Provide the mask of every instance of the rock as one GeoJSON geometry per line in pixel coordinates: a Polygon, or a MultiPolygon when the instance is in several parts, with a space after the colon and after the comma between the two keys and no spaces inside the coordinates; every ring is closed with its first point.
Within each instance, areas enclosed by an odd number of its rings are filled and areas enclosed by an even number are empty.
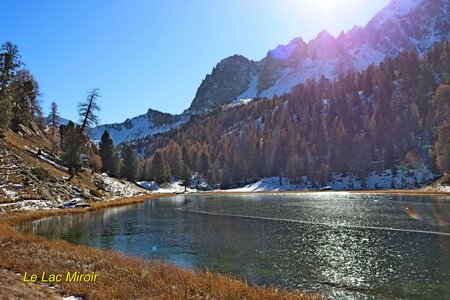
{"type": "Polygon", "coordinates": [[[39,128],[34,122],[30,122],[30,127],[34,133],[35,135],[42,136],[42,132],[39,128]]]}
{"type": "Polygon", "coordinates": [[[22,124],[20,124],[18,125],[19,129],[19,133],[20,133],[25,136],[31,136],[33,135],[32,131],[22,124]]]}
{"type": "Polygon", "coordinates": [[[49,190],[45,187],[41,187],[41,194],[44,199],[49,200],[53,199],[53,197],[49,190]]]}

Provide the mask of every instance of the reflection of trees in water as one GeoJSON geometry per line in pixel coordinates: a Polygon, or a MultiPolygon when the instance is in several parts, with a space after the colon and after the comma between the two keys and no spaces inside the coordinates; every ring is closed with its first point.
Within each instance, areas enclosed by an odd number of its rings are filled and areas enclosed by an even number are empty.
{"type": "Polygon", "coordinates": [[[62,238],[74,243],[84,243],[91,244],[93,238],[100,236],[103,237],[114,236],[115,230],[108,225],[110,219],[115,217],[117,218],[129,211],[133,211],[133,207],[129,206],[122,206],[124,207],[119,207],[75,215],[65,215],[46,218],[21,225],[21,230],[45,236],[50,239],[58,239],[62,238]]]}

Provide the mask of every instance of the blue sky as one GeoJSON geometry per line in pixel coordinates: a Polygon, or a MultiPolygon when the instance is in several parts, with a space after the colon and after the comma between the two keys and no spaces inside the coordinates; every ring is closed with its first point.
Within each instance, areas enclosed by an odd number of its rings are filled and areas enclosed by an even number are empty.
{"type": "Polygon", "coordinates": [[[18,45],[23,61],[35,76],[41,87],[44,112],[48,112],[51,101],[57,102],[62,117],[77,120],[76,104],[84,99],[88,90],[98,87],[101,91],[101,123],[119,122],[146,112],[150,108],[172,113],[180,113],[189,106],[201,81],[221,59],[234,54],[241,54],[253,60],[260,60],[270,50],[299,36],[308,42],[324,28],[336,36],[342,30],[347,31],[355,25],[365,25],[374,14],[388,4],[388,0],[365,1],[359,0],[196,0],[185,1],[165,0],[131,0],[127,1],[111,0],[0,0],[0,43],[8,40],[18,45]]]}

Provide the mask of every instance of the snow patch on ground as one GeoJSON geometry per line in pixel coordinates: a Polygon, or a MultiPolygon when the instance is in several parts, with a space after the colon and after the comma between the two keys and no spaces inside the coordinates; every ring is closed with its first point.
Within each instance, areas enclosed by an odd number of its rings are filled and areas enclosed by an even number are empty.
{"type": "Polygon", "coordinates": [[[64,167],[56,162],[50,158],[49,159],[47,155],[47,157],[43,155],[38,155],[37,157],[42,160],[48,163],[58,169],[62,171],[67,171],[67,168],[64,167]]]}
{"type": "Polygon", "coordinates": [[[31,149],[27,146],[23,147],[29,152],[32,153],[41,160],[45,162],[62,171],[67,172],[67,168],[66,168],[57,162],[56,161],[58,158],[46,152],[41,149],[31,149]]]}
{"type": "MultiPolygon", "coordinates": [[[[225,192],[250,192],[273,191],[317,190],[324,187],[328,186],[335,190],[360,190],[367,189],[371,190],[386,189],[412,189],[424,187],[430,179],[435,177],[427,168],[419,168],[421,169],[403,170],[398,170],[395,175],[391,170],[383,170],[379,172],[374,171],[369,173],[364,181],[356,176],[348,175],[344,176],[341,174],[333,174],[331,179],[323,184],[317,182],[313,182],[306,177],[301,178],[298,182],[294,182],[288,178],[284,177],[276,177],[264,178],[256,182],[240,188],[225,190],[225,192]]],[[[448,191],[443,188],[442,191],[448,191]]],[[[450,186],[447,190],[450,191],[450,186]]]]}
{"type": "Polygon", "coordinates": [[[16,199],[17,193],[13,191],[11,191],[6,188],[2,188],[3,193],[9,198],[12,199],[16,199]]]}
{"type": "Polygon", "coordinates": [[[319,79],[323,75],[327,78],[333,79],[335,76],[334,71],[339,63],[339,60],[335,59],[318,59],[306,58],[295,68],[290,67],[283,70],[282,74],[275,84],[264,91],[259,91],[258,96],[263,97],[271,98],[275,96],[279,96],[283,94],[291,91],[293,87],[300,83],[304,83],[311,79],[319,79]]]}
{"type": "MultiPolygon", "coordinates": [[[[185,191],[185,187],[181,185],[181,181],[171,181],[170,183],[166,183],[161,185],[152,181],[141,181],[136,183],[143,188],[152,192],[153,193],[173,193],[177,194],[184,193],[185,191]]],[[[187,188],[186,192],[190,193],[197,192],[197,189],[187,188]]]]}
{"type": "Polygon", "coordinates": [[[49,200],[25,200],[23,201],[11,203],[0,204],[0,212],[9,211],[29,211],[40,210],[51,209],[55,207],[53,202],[49,200]]]}
{"type": "MultiPolygon", "coordinates": [[[[259,181],[256,182],[245,186],[244,187],[226,190],[223,191],[226,192],[252,192],[273,191],[281,191],[290,190],[288,185],[282,183],[280,186],[280,181],[279,177],[271,177],[269,178],[264,178],[259,181]]],[[[283,182],[283,177],[282,180],[283,182]]]]}
{"type": "Polygon", "coordinates": [[[252,79],[247,90],[237,97],[237,99],[244,99],[256,97],[258,89],[257,88],[258,81],[259,79],[259,75],[253,75],[252,79]]]}
{"type": "Polygon", "coordinates": [[[240,106],[246,105],[252,102],[254,100],[252,99],[238,99],[224,106],[226,108],[230,108],[240,106]]]}
{"type": "Polygon", "coordinates": [[[450,193],[450,186],[444,186],[440,185],[438,188],[439,191],[444,192],[450,193]]]}
{"type": "Polygon", "coordinates": [[[139,195],[144,194],[146,191],[133,183],[115,178],[110,177],[104,173],[100,175],[94,175],[94,180],[98,180],[103,183],[105,190],[111,194],[114,198],[125,197],[131,197],[139,195]]]}

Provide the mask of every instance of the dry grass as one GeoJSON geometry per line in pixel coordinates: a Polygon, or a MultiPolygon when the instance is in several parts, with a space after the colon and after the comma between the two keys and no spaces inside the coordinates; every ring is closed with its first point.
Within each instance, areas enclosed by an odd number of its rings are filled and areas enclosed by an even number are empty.
{"type": "MultiPolygon", "coordinates": [[[[57,290],[65,295],[77,295],[87,299],[241,299],[319,299],[317,295],[294,293],[282,290],[278,290],[272,287],[264,288],[248,285],[245,281],[232,278],[228,276],[206,272],[198,272],[183,270],[177,267],[156,261],[148,262],[141,258],[126,256],[113,251],[100,250],[90,247],[71,244],[65,241],[51,241],[44,238],[18,232],[14,230],[13,225],[43,217],[68,213],[75,214],[82,213],[107,207],[128,205],[144,201],[151,197],[156,198],[168,195],[147,195],[140,197],[100,203],[95,203],[90,209],[80,209],[41,211],[29,213],[18,213],[4,217],[0,224],[0,267],[16,272],[34,274],[50,273],[63,274],[76,271],[86,273],[94,272],[99,275],[96,283],[61,282],[57,290]]],[[[27,284],[28,287],[36,284],[27,284]]]]}
{"type": "Polygon", "coordinates": [[[75,214],[80,214],[110,207],[114,207],[125,206],[144,202],[145,201],[162,197],[173,196],[173,194],[146,194],[130,198],[124,198],[120,199],[101,202],[96,202],[90,203],[91,207],[85,208],[61,209],[41,210],[29,212],[19,211],[13,211],[8,213],[4,215],[0,215],[0,220],[4,220],[6,222],[11,225],[16,225],[25,222],[47,217],[60,215],[75,214]]]}
{"type": "Polygon", "coordinates": [[[42,284],[34,284],[32,285],[24,283],[21,276],[17,276],[13,273],[5,270],[0,270],[0,299],[16,300],[31,299],[46,299],[50,300],[61,299],[61,297],[54,289],[50,289],[46,286],[42,284]]]}

